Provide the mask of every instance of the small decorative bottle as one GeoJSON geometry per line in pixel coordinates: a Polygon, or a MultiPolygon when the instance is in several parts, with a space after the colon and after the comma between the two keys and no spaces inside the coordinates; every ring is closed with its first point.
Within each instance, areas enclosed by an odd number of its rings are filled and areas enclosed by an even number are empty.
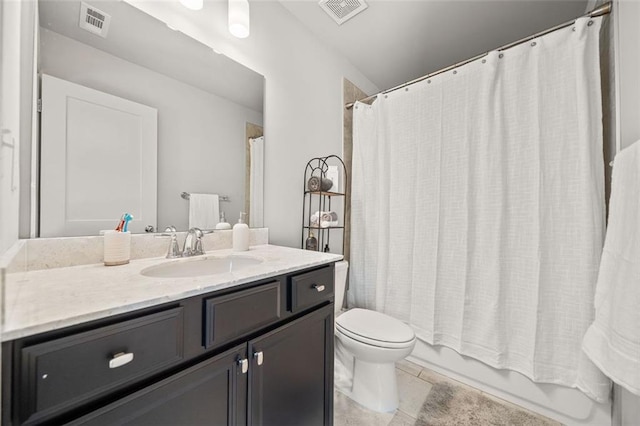
{"type": "Polygon", "coordinates": [[[245,251],[249,250],[249,230],[248,226],[245,222],[246,213],[240,212],[240,217],[237,223],[233,226],[233,251],[245,251]]]}
{"type": "Polygon", "coordinates": [[[305,244],[305,248],[308,250],[312,250],[317,251],[318,249],[318,241],[314,235],[313,232],[310,232],[308,237],[306,240],[305,244]]]}

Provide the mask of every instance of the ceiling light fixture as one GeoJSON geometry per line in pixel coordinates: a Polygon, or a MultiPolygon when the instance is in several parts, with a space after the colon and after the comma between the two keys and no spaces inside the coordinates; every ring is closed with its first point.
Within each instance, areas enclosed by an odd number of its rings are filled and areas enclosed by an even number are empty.
{"type": "Polygon", "coordinates": [[[248,0],[229,0],[228,17],[228,22],[229,32],[237,38],[245,38],[249,36],[250,32],[250,12],[248,0]]]}
{"type": "Polygon", "coordinates": [[[201,10],[203,7],[203,1],[205,0],[179,0],[182,5],[189,9],[194,10],[201,10]]]}

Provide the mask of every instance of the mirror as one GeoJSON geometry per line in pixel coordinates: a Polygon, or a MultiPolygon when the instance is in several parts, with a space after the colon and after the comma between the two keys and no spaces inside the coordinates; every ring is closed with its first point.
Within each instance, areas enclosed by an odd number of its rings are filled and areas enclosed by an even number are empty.
{"type": "MultiPolygon", "coordinates": [[[[99,229],[105,229],[100,220],[116,225],[120,214],[131,209],[113,206],[114,193],[103,193],[106,187],[129,193],[131,200],[152,192],[137,184],[139,172],[131,164],[145,160],[158,168],[147,173],[153,178],[157,172],[157,221],[149,224],[143,218],[135,218],[131,225],[132,232],[142,232],[148,224],[160,231],[171,224],[181,231],[189,228],[189,203],[182,193],[207,193],[220,195],[219,208],[230,224],[236,223],[240,212],[251,208],[249,190],[250,138],[262,136],[264,77],[150,16],[126,2],[117,0],[87,0],[91,13],[81,8],[81,1],[39,0],[39,25],[38,71],[43,81],[48,76],[157,110],[157,154],[145,148],[123,146],[122,134],[136,134],[136,127],[127,133],[127,124],[103,126],[100,119],[95,126],[88,115],[93,106],[90,100],[76,107],[85,123],[81,149],[65,154],[52,149],[60,159],[47,166],[46,146],[41,146],[40,181],[40,224],[54,216],[69,221],[77,221],[74,215],[85,215],[97,223],[97,230],[65,231],[67,235],[50,235],[41,228],[40,236],[97,235],[99,229]],[[47,170],[57,170],[66,181],[52,186],[47,170]],[[91,32],[79,27],[82,17],[96,28],[91,32]],[[116,152],[124,161],[100,161],[116,152]],[[47,198],[56,200],[59,207],[44,209],[47,198]],[[80,187],[74,200],[61,195],[80,187]],[[106,183],[94,178],[97,173],[108,174],[106,183]],[[97,211],[100,204],[100,213],[87,211],[87,205],[97,211]],[[88,126],[95,131],[93,135],[86,135],[88,126]],[[78,163],[73,167],[67,164],[73,160],[78,163]],[[84,144],[85,139],[97,146],[84,144]],[[106,38],[95,32],[106,32],[106,38]],[[82,201],[96,199],[95,203],[82,201]],[[74,205],[74,214],[68,213],[74,205]]],[[[43,90],[43,103],[41,144],[49,143],[50,131],[45,125],[45,115],[58,108],[50,107],[43,90]]],[[[70,132],[68,124],[61,130],[65,134],[70,132]]]]}

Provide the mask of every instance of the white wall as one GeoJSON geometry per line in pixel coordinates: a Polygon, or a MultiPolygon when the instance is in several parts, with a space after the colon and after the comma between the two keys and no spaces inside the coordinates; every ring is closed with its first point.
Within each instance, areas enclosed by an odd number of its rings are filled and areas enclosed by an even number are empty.
{"type": "Polygon", "coordinates": [[[205,2],[205,9],[188,21],[179,19],[172,3],[126,0],[138,7],[245,65],[264,75],[266,79],[265,102],[265,224],[270,229],[270,243],[299,248],[301,239],[302,196],[304,167],[310,158],[330,154],[342,155],[342,116],[343,112],[342,77],[347,78],[366,92],[373,93],[379,90],[342,56],[328,47],[305,28],[276,1],[251,1],[251,36],[243,40],[233,38],[227,31],[226,2],[205,2]]]}
{"type": "Polygon", "coordinates": [[[1,140],[0,151],[0,255],[6,251],[18,238],[19,194],[20,117],[21,47],[21,18],[22,6],[21,2],[3,0],[1,4],[0,29],[0,136],[1,140]]]}
{"type": "Polygon", "coordinates": [[[300,247],[301,236],[303,176],[306,163],[312,157],[334,154],[342,156],[343,77],[347,78],[368,93],[374,93],[379,90],[342,56],[331,50],[303,27],[280,4],[252,2],[252,35],[254,42],[246,47],[234,40],[239,62],[244,63],[266,76],[265,131],[266,135],[265,206],[265,224],[270,230],[271,243],[300,247]]]}
{"type": "Polygon", "coordinates": [[[640,3],[636,0],[618,0],[614,6],[615,18],[618,22],[618,64],[620,123],[620,147],[625,148],[640,139],[640,3]]]}
{"type": "Polygon", "coordinates": [[[156,72],[124,60],[41,27],[40,72],[150,106],[158,110],[158,225],[161,230],[172,224],[179,230],[188,230],[188,202],[180,198],[181,191],[215,193],[229,196],[231,202],[221,202],[220,207],[226,214],[228,220],[235,222],[244,204],[245,154],[245,135],[246,121],[262,126],[262,114],[156,72]]]}
{"type": "MultiPolygon", "coordinates": [[[[636,0],[619,0],[614,3],[614,17],[618,23],[617,28],[617,41],[618,59],[617,68],[618,88],[617,95],[619,100],[618,107],[620,112],[619,117],[619,142],[622,149],[640,140],[640,3],[636,0]]],[[[615,425],[636,426],[640,424],[640,397],[634,395],[617,385],[614,394],[615,395],[613,420],[615,425]]]]}

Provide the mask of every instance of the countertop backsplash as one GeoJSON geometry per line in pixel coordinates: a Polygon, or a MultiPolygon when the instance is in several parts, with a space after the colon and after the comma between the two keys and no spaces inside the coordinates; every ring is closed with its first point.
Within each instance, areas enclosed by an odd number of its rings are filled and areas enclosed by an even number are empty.
{"type": "MultiPolygon", "coordinates": [[[[7,274],[99,263],[103,262],[103,236],[86,236],[79,237],[43,238],[19,240],[14,246],[5,253],[3,261],[7,274]]],[[[168,252],[170,237],[162,237],[157,234],[133,234],[131,241],[131,260],[150,258],[163,256],[168,252]]],[[[232,247],[232,230],[218,230],[203,237],[203,244],[205,251],[225,249],[232,247]]],[[[250,246],[268,244],[268,228],[250,228],[250,246]]],[[[177,232],[178,240],[182,248],[187,232],[177,232]]]]}

